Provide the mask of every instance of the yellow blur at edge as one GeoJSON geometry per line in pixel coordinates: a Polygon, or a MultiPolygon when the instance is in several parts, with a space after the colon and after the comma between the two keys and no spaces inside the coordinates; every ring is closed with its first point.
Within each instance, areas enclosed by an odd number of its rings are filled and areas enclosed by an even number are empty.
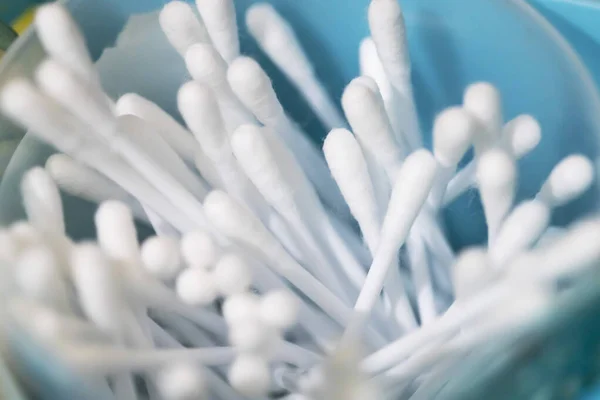
{"type": "Polygon", "coordinates": [[[13,22],[12,27],[20,36],[33,21],[34,16],[35,12],[35,8],[30,8],[13,22]]]}

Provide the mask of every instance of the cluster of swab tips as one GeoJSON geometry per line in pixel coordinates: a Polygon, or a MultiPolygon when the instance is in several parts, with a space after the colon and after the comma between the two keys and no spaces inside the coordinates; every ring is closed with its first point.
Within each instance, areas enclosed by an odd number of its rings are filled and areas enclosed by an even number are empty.
{"type": "Polygon", "coordinates": [[[151,399],[182,400],[206,397],[230,400],[285,395],[292,399],[360,399],[378,394],[392,398],[432,398],[436,383],[449,377],[464,357],[491,339],[514,340],[515,329],[545,310],[557,293],[556,281],[585,273],[600,260],[600,222],[592,217],[565,229],[551,226],[551,211],[583,195],[594,183],[594,168],[584,155],[570,155],[557,164],[534,198],[517,203],[517,161],[534,150],[542,138],[540,124],[529,114],[504,122],[499,91],[489,83],[474,83],[466,89],[462,104],[441,111],[433,122],[433,150],[425,150],[411,86],[411,68],[402,13],[396,0],[372,0],[367,12],[371,33],[359,46],[360,75],[347,85],[340,100],[342,113],[319,81],[290,24],[269,4],[255,4],[247,10],[245,24],[260,48],[295,87],[328,132],[321,152],[285,111],[265,70],[252,58],[241,55],[233,0],[196,0],[196,8],[183,1],[171,1],[162,8],[157,21],[174,49],[181,55],[192,79],[179,88],[176,101],[184,126],[155,103],[135,93],[124,93],[115,101],[104,90],[81,33],[66,9],[56,3],[39,7],[35,28],[49,57],[37,69],[34,82],[20,77],[5,85],[0,94],[0,110],[60,152],[23,176],[21,190],[27,218],[0,231],[0,256],[13,287],[9,313],[18,327],[50,347],[52,354],[104,397],[130,400],[143,397],[141,386],[151,399]],[[487,225],[487,246],[469,248],[457,255],[449,243],[440,216],[446,206],[473,188],[479,192],[487,225]],[[68,235],[60,191],[100,204],[95,215],[96,242],[75,243],[68,235]],[[139,226],[151,227],[156,234],[138,242],[139,226]],[[474,159],[461,166],[472,147],[474,159]],[[361,359],[358,343],[368,355],[361,359]]]}

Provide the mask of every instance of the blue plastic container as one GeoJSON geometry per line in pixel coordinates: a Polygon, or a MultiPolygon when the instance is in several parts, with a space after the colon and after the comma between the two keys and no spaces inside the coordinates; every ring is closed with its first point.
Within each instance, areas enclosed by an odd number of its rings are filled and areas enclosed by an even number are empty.
{"type": "MultiPolygon", "coordinates": [[[[574,5],[564,1],[538,0],[535,4],[543,14],[522,0],[400,0],[405,13],[410,51],[413,62],[413,82],[422,128],[429,143],[432,118],[443,108],[460,103],[464,87],[476,81],[488,81],[496,85],[502,93],[505,118],[510,119],[521,113],[531,114],[540,121],[543,131],[543,141],[533,153],[520,162],[520,196],[530,196],[536,193],[553,165],[570,153],[579,152],[596,159],[600,148],[600,98],[593,78],[572,46],[576,48],[590,66],[600,65],[595,56],[594,22],[590,22],[589,33],[582,33],[582,27],[573,27],[573,21],[579,20],[575,11],[590,7],[583,15],[584,19],[593,13],[600,19],[600,13],[593,3],[574,5]],[[564,37],[549,21],[562,28],[564,37]],[[572,11],[562,13],[560,6],[572,11]]],[[[366,17],[367,0],[272,0],[273,4],[293,25],[319,76],[336,99],[340,98],[344,86],[358,74],[358,44],[368,33],[366,17]]],[[[164,5],[165,0],[71,0],[66,3],[83,29],[94,57],[98,57],[104,48],[113,43],[130,15],[155,10],[164,5]]],[[[12,156],[0,185],[0,222],[7,223],[23,216],[17,189],[20,176],[30,166],[43,164],[50,151],[28,136],[12,156]]],[[[245,31],[242,17],[252,0],[236,0],[243,51],[256,57],[273,77],[276,90],[289,113],[320,141],[325,132],[292,87],[260,53],[245,31]]],[[[483,214],[476,201],[466,196],[453,204],[445,215],[454,246],[483,242],[485,233],[483,214]]],[[[0,72],[0,85],[12,76],[30,73],[44,56],[35,35],[31,32],[18,42],[4,60],[0,72]]],[[[103,81],[112,96],[135,90],[173,112],[177,87],[156,89],[153,85],[141,85],[139,80],[123,81],[111,90],[111,77],[103,76],[103,81]]],[[[91,218],[93,208],[79,200],[68,199],[68,226],[71,233],[80,236],[92,235],[91,218]]],[[[588,195],[556,213],[556,223],[565,223],[600,207],[598,187],[594,187],[588,195]]],[[[6,140],[20,138],[21,132],[0,119],[0,132],[6,140]]],[[[592,280],[587,301],[577,312],[593,306],[599,286],[592,280]]],[[[588,312],[590,327],[600,316],[588,312]]],[[[159,73],[165,70],[165,65],[148,65],[159,73]]]]}

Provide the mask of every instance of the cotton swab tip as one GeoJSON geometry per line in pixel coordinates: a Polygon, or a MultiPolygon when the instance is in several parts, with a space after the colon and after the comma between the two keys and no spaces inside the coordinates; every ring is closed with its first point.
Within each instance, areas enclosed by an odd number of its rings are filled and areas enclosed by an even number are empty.
{"type": "Polygon", "coordinates": [[[266,293],[260,300],[259,311],[261,320],[270,326],[282,330],[290,328],[297,322],[299,310],[299,305],[297,299],[285,290],[277,290],[266,293]]]}
{"type": "Polygon", "coordinates": [[[233,0],[196,0],[196,5],[200,13],[205,24],[211,40],[218,51],[224,60],[229,63],[239,55],[239,50],[238,30],[234,4],[233,0]]]}
{"type": "Polygon", "coordinates": [[[218,294],[213,275],[209,272],[202,268],[191,267],[186,269],[180,273],[176,280],[175,289],[178,296],[184,303],[191,305],[206,305],[211,303],[216,299],[218,294]]]}
{"type": "Polygon", "coordinates": [[[248,292],[233,295],[226,298],[222,308],[223,316],[230,326],[234,326],[242,323],[247,320],[253,321],[258,319],[260,305],[258,296],[248,292]]]}
{"type": "Polygon", "coordinates": [[[179,250],[179,244],[176,239],[165,236],[154,236],[145,240],[141,248],[141,256],[143,264],[148,271],[153,275],[161,279],[168,280],[173,279],[179,270],[181,263],[181,258],[179,250]]]}
{"type": "Polygon", "coordinates": [[[539,143],[541,139],[541,127],[538,121],[530,115],[520,115],[505,125],[503,132],[504,139],[516,158],[520,158],[534,149],[539,143]]]}
{"type": "Polygon", "coordinates": [[[452,107],[439,114],[435,121],[433,131],[433,144],[434,154],[439,163],[445,167],[455,167],[463,157],[471,144],[476,127],[476,123],[472,116],[464,109],[460,107],[452,107]]]}
{"type": "Polygon", "coordinates": [[[504,188],[513,187],[517,173],[514,161],[507,153],[501,150],[491,150],[484,153],[478,161],[477,170],[477,178],[480,186],[485,187],[504,188]]]}
{"type": "Polygon", "coordinates": [[[117,260],[133,263],[139,262],[139,248],[136,229],[133,221],[133,217],[131,211],[127,205],[118,201],[111,201],[103,202],[99,207],[94,217],[97,233],[98,241],[103,250],[111,257],[117,260]]]}
{"type": "Polygon", "coordinates": [[[594,177],[594,167],[592,162],[586,157],[582,155],[572,155],[567,157],[554,167],[550,175],[540,191],[540,195],[543,200],[554,206],[564,205],[582,194],[592,185],[594,177]]]}
{"type": "Polygon", "coordinates": [[[196,43],[206,42],[208,39],[208,35],[202,23],[196,16],[192,8],[188,3],[181,1],[170,1],[164,6],[159,15],[159,23],[162,29],[170,43],[182,56],[190,46],[196,43]]]}
{"type": "Polygon", "coordinates": [[[245,354],[238,357],[231,365],[228,374],[228,380],[235,389],[242,394],[251,397],[256,397],[263,396],[269,391],[271,379],[269,366],[265,359],[261,356],[245,354]]]}
{"type": "Polygon", "coordinates": [[[477,118],[482,127],[476,138],[476,147],[483,148],[488,146],[498,139],[502,125],[502,116],[501,97],[499,92],[491,83],[481,82],[470,85],[465,92],[463,102],[464,108],[477,118]]]}
{"type": "Polygon", "coordinates": [[[217,263],[214,270],[214,278],[218,289],[221,294],[225,296],[229,296],[245,292],[249,289],[252,283],[252,273],[249,267],[243,259],[236,255],[232,254],[225,254],[217,263]]]}
{"type": "Polygon", "coordinates": [[[213,239],[207,232],[199,231],[185,233],[181,240],[181,253],[184,260],[191,268],[201,268],[208,269],[213,267],[217,261],[220,253],[220,251],[217,245],[213,239]]]}
{"type": "Polygon", "coordinates": [[[165,399],[170,400],[199,400],[207,397],[207,386],[203,372],[197,366],[186,364],[175,364],[164,367],[157,373],[156,382],[158,389],[165,399]]]}
{"type": "Polygon", "coordinates": [[[188,70],[193,78],[212,87],[217,87],[226,82],[226,75],[227,65],[213,46],[209,44],[198,43],[189,47],[185,54],[185,62],[188,70]]]}

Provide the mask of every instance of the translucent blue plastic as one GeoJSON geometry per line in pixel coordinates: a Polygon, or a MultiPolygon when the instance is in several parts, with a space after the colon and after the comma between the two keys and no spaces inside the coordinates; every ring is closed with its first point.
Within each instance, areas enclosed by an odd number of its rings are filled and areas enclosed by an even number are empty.
{"type": "MultiPolygon", "coordinates": [[[[573,49],[550,23],[528,4],[520,0],[401,0],[405,14],[412,61],[414,90],[424,135],[429,143],[431,123],[435,115],[444,108],[461,102],[463,90],[469,83],[488,80],[499,88],[503,96],[504,113],[507,120],[521,113],[531,114],[541,122],[544,137],[538,148],[520,162],[520,197],[531,196],[537,191],[553,165],[566,155],[576,152],[583,153],[595,159],[598,155],[600,126],[600,102],[594,81],[573,49]]],[[[273,4],[293,25],[319,76],[334,97],[339,99],[345,85],[358,74],[358,44],[368,33],[366,14],[368,0],[272,0],[273,4]]],[[[165,0],[70,0],[67,4],[82,27],[94,56],[98,57],[104,48],[112,44],[130,15],[154,10],[164,5],[165,0]]],[[[326,133],[293,88],[261,54],[244,29],[243,16],[252,0],[236,0],[243,52],[255,56],[273,77],[276,90],[288,112],[319,141],[326,133]]],[[[18,182],[21,174],[27,166],[43,163],[48,151],[29,138],[22,143],[9,166],[0,185],[0,220],[5,223],[20,217],[18,182]]],[[[468,194],[454,203],[445,215],[454,246],[460,246],[483,242],[485,234],[483,215],[473,194],[468,194]]],[[[43,56],[36,38],[32,35],[23,39],[6,59],[0,74],[0,85],[9,77],[30,71],[43,56]]],[[[114,94],[136,91],[150,98],[174,113],[176,86],[157,92],[153,86],[139,87],[139,81],[132,80],[130,88],[125,81],[114,94]]],[[[582,199],[556,213],[556,223],[565,223],[599,207],[598,186],[582,199]]],[[[90,234],[83,227],[90,227],[92,209],[74,201],[74,207],[68,207],[68,220],[79,222],[79,227],[70,229],[80,235],[90,234]]],[[[0,129],[5,136],[19,134],[0,120],[0,129]]],[[[159,73],[168,69],[165,64],[147,66],[159,73]]],[[[576,45],[589,49],[581,39],[576,45]]],[[[108,87],[110,77],[102,77],[108,87]]],[[[176,63],[166,56],[165,63],[176,63]]]]}

